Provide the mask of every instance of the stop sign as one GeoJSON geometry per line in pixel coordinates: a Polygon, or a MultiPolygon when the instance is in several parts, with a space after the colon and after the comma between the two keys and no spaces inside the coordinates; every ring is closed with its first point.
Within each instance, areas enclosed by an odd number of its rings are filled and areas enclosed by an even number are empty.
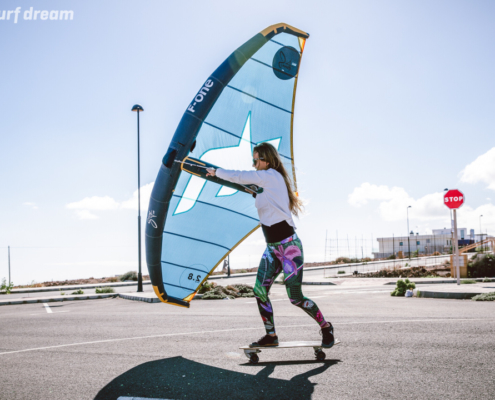
{"type": "Polygon", "coordinates": [[[456,189],[453,189],[453,190],[446,191],[448,192],[444,195],[444,203],[448,208],[453,209],[457,209],[457,208],[461,207],[464,202],[464,197],[463,193],[456,189]]]}

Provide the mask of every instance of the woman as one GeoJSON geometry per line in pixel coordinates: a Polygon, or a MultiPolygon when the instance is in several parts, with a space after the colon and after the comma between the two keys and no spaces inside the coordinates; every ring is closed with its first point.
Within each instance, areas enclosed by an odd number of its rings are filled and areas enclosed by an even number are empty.
{"type": "Polygon", "coordinates": [[[261,193],[257,194],[255,203],[267,245],[259,266],[254,291],[260,312],[266,331],[266,335],[249,346],[278,346],[278,339],[275,330],[272,306],[268,296],[271,287],[277,276],[283,271],[284,275],[284,282],[290,300],[292,304],[302,309],[314,319],[320,325],[322,334],[322,347],[329,348],[334,345],[333,326],[326,321],[316,304],[308,298],[303,296],[301,288],[304,261],[302,244],[295,232],[295,225],[292,218],[292,214],[297,215],[302,209],[302,203],[293,192],[291,180],[284,166],[276,149],[270,143],[261,143],[253,148],[253,165],[257,171],[239,171],[208,168],[207,176],[216,176],[224,180],[245,185],[256,185],[264,189],[261,193]]]}

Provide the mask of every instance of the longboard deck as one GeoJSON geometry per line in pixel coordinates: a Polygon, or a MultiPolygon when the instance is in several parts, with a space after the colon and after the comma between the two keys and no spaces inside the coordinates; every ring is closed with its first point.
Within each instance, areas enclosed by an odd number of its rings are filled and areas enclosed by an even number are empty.
{"type": "MultiPolygon", "coordinates": [[[[253,347],[245,346],[238,348],[244,350],[253,350],[260,349],[258,350],[267,349],[273,349],[290,348],[309,347],[326,349],[321,345],[321,341],[295,341],[293,342],[280,342],[278,346],[261,346],[253,347]]],[[[334,346],[342,342],[336,338],[334,346]]]]}

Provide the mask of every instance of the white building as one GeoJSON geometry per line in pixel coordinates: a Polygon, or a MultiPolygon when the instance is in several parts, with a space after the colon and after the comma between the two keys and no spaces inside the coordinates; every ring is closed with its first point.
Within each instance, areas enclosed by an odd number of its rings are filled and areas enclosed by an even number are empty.
{"type": "MultiPolygon", "coordinates": [[[[449,252],[451,249],[453,238],[453,232],[449,229],[446,228],[442,229],[436,229],[432,230],[433,234],[429,235],[421,235],[417,233],[411,232],[409,236],[378,238],[379,252],[373,252],[374,258],[385,258],[394,255],[398,255],[398,251],[402,251],[404,258],[410,254],[418,251],[419,254],[430,255],[436,252],[442,253],[449,252]]],[[[472,228],[469,232],[466,228],[458,228],[458,237],[459,245],[465,245],[477,242],[482,238],[486,240],[487,234],[476,234],[472,228]]]]}

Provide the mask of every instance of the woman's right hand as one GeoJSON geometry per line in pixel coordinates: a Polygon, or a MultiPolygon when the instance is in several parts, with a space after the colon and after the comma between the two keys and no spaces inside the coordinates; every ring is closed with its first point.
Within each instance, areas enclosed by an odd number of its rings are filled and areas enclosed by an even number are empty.
{"type": "Polygon", "coordinates": [[[207,168],[207,170],[206,168],[207,172],[206,176],[214,176],[212,177],[216,176],[216,170],[213,168],[207,168]]]}

